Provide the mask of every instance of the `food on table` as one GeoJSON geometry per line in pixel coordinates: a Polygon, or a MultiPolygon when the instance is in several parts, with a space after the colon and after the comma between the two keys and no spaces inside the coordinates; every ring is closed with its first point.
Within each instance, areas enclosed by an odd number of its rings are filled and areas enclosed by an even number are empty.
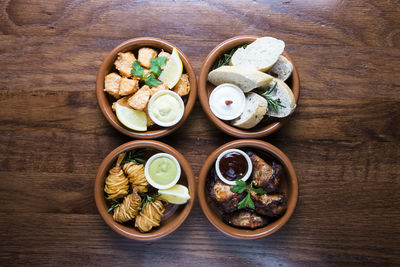
{"type": "Polygon", "coordinates": [[[248,156],[249,155],[253,165],[253,179],[254,185],[258,187],[262,187],[267,193],[274,192],[278,188],[279,184],[279,177],[282,170],[282,166],[273,162],[272,166],[268,164],[261,158],[252,152],[247,152],[248,156]]]}
{"type": "Polygon", "coordinates": [[[211,109],[215,116],[221,119],[226,120],[231,120],[236,118],[242,114],[245,108],[245,102],[246,98],[243,92],[240,88],[233,84],[225,83],[218,86],[214,89],[210,95],[209,100],[209,104],[211,109]]]}
{"type": "Polygon", "coordinates": [[[210,195],[212,199],[216,201],[218,208],[220,208],[223,212],[227,213],[232,212],[238,209],[238,206],[239,202],[243,200],[245,196],[242,194],[235,193],[231,191],[232,185],[225,184],[225,183],[219,180],[214,183],[210,195]]]}
{"type": "Polygon", "coordinates": [[[110,169],[109,174],[106,178],[104,190],[106,193],[105,197],[109,205],[108,213],[112,213],[113,219],[117,222],[136,227],[140,232],[147,232],[161,224],[166,210],[170,211],[165,219],[168,219],[172,211],[176,210],[175,205],[181,205],[186,203],[190,198],[189,190],[186,186],[176,183],[180,177],[180,167],[177,161],[171,165],[164,158],[170,159],[171,155],[164,153],[159,153],[149,157],[155,151],[146,149],[135,149],[133,150],[119,154],[114,167],[110,169]],[[156,180],[159,179],[162,183],[169,179],[168,175],[171,174],[174,178],[172,185],[168,186],[163,189],[158,190],[150,184],[145,175],[144,170],[148,164],[154,165],[150,168],[156,180]],[[162,156],[154,157],[160,161],[151,160],[152,156],[162,154],[162,156]],[[179,170],[175,169],[177,166],[173,164],[178,164],[179,170]]]}
{"type": "Polygon", "coordinates": [[[126,174],[131,184],[132,188],[136,188],[137,192],[143,193],[148,191],[149,184],[146,179],[145,177],[144,170],[144,165],[142,164],[138,164],[135,162],[129,162],[124,164],[123,169],[123,170],[126,174]]]}
{"type": "Polygon", "coordinates": [[[180,166],[177,160],[172,155],[165,153],[157,153],[148,159],[147,163],[145,167],[145,176],[148,182],[154,187],[158,189],[165,189],[170,188],[176,184],[180,176],[181,172],[180,166]]]}
{"type": "Polygon", "coordinates": [[[294,110],[296,106],[295,99],[292,90],[284,81],[288,79],[293,71],[293,65],[287,58],[282,55],[285,45],[283,41],[270,37],[262,37],[249,44],[242,45],[231,50],[219,58],[216,68],[208,73],[208,81],[217,86],[211,93],[210,98],[214,91],[218,89],[220,84],[229,83],[236,85],[245,93],[246,101],[246,107],[236,116],[227,117],[219,116],[221,112],[217,109],[213,108],[214,103],[209,100],[210,108],[214,115],[236,127],[244,129],[251,129],[263,123],[268,122],[270,117],[282,118],[290,115],[294,110]]]}
{"type": "Polygon", "coordinates": [[[133,109],[143,111],[149,101],[151,92],[149,86],[145,85],[139,89],[135,94],[128,99],[128,103],[133,109]]]}
{"type": "Polygon", "coordinates": [[[123,76],[127,77],[131,77],[132,75],[131,73],[132,69],[132,65],[136,59],[133,53],[129,52],[123,53],[121,52],[117,54],[117,59],[114,63],[114,64],[116,68],[121,74],[123,76]]]}
{"type": "Polygon", "coordinates": [[[182,75],[177,83],[173,89],[173,91],[179,95],[179,96],[183,96],[188,95],[190,91],[190,87],[189,76],[188,74],[182,74],[182,75]]]}
{"type": "Polygon", "coordinates": [[[171,55],[163,71],[160,75],[159,77],[160,81],[165,82],[171,90],[177,84],[180,79],[182,75],[183,69],[183,65],[178,52],[176,48],[173,48],[172,54],[171,55]]]}
{"type": "Polygon", "coordinates": [[[276,217],[282,215],[285,211],[287,207],[287,203],[286,198],[284,194],[267,194],[259,195],[253,191],[251,192],[251,196],[255,201],[255,209],[258,214],[264,215],[270,217],[276,217]]]}
{"type": "Polygon", "coordinates": [[[235,53],[233,54],[231,59],[230,64],[234,66],[242,66],[250,68],[254,68],[261,71],[265,71],[272,67],[278,59],[284,50],[285,44],[283,41],[272,37],[263,37],[257,39],[246,47],[237,49],[235,53]]]}
{"type": "Polygon", "coordinates": [[[286,81],[290,76],[293,71],[293,66],[291,62],[285,57],[282,55],[280,55],[277,61],[267,72],[267,73],[276,78],[282,81],[286,81]]]}
{"type": "Polygon", "coordinates": [[[250,157],[243,151],[238,149],[228,149],[220,154],[217,159],[215,165],[216,173],[219,178],[226,184],[235,185],[237,180],[241,180],[246,181],[250,177],[252,170],[252,165],[250,157]]]}
{"type": "Polygon", "coordinates": [[[122,170],[120,165],[124,157],[124,154],[120,154],[115,165],[112,169],[109,170],[109,175],[106,177],[105,182],[105,186],[104,190],[108,195],[108,199],[115,199],[123,197],[127,195],[129,187],[128,182],[128,178],[127,178],[122,170]]]}
{"type": "Polygon", "coordinates": [[[123,223],[128,221],[134,219],[137,214],[138,214],[141,203],[141,198],[135,190],[130,194],[126,196],[121,204],[117,206],[114,210],[113,218],[115,221],[123,223]]]}
{"type": "Polygon", "coordinates": [[[127,103],[127,97],[122,99],[121,99],[114,104],[113,105],[114,108],[118,119],[123,125],[130,129],[138,131],[146,131],[147,129],[147,118],[146,113],[140,110],[136,110],[131,108],[127,103]]]}
{"type": "Polygon", "coordinates": [[[236,85],[240,88],[246,93],[256,88],[266,86],[272,81],[273,77],[263,72],[250,68],[242,66],[222,66],[218,68],[211,71],[208,75],[208,81],[215,85],[219,85],[225,83],[231,83],[236,85]]]}
{"type": "Polygon", "coordinates": [[[184,104],[180,96],[174,92],[169,90],[162,90],[153,95],[148,106],[148,113],[152,121],[153,121],[158,125],[167,127],[174,125],[180,121],[183,115],[184,111],[184,104]]]}
{"type": "MultiPolygon", "coordinates": [[[[253,173],[248,180],[236,179],[234,185],[226,184],[216,172],[218,162],[216,161],[215,169],[211,170],[208,178],[207,185],[209,196],[218,209],[224,221],[230,225],[242,228],[254,229],[265,226],[270,222],[272,222],[284,214],[287,207],[287,201],[285,193],[281,192],[277,192],[279,188],[279,177],[281,173],[282,166],[274,162],[270,165],[262,158],[252,151],[246,151],[251,159],[253,173]]],[[[245,165],[244,161],[231,161],[232,164],[245,165]]],[[[238,169],[242,168],[244,170],[245,166],[232,167],[238,169]]]]}
{"type": "Polygon", "coordinates": [[[167,189],[162,189],[158,190],[158,194],[160,195],[160,199],[163,199],[173,204],[185,204],[190,198],[189,192],[187,187],[182,185],[177,184],[167,189]]]}
{"type": "Polygon", "coordinates": [[[267,100],[261,96],[255,93],[251,92],[246,95],[245,108],[241,115],[232,121],[231,122],[232,125],[240,128],[247,129],[253,128],[255,126],[262,120],[264,116],[267,112],[267,100]]]}
{"type": "Polygon", "coordinates": [[[140,48],[138,51],[138,60],[142,66],[148,69],[150,68],[151,64],[151,58],[156,58],[157,56],[157,51],[151,48],[143,47],[145,48],[140,48]]]}
{"type": "Polygon", "coordinates": [[[268,219],[264,217],[257,214],[256,212],[247,210],[240,210],[233,213],[223,215],[223,220],[229,224],[240,228],[245,228],[254,229],[266,226],[268,223],[268,219]]]}
{"type": "MultiPolygon", "coordinates": [[[[175,105],[176,111],[171,109],[167,112],[169,115],[178,114],[177,122],[171,123],[165,123],[153,120],[149,115],[149,101],[155,94],[161,91],[165,91],[176,92],[179,97],[179,102],[183,102],[182,98],[190,93],[190,85],[188,73],[183,74],[183,65],[176,48],[173,49],[172,54],[148,47],[142,47],[136,51],[138,57],[137,61],[133,51],[122,52],[118,53],[116,61],[114,62],[115,70],[105,76],[104,85],[104,90],[118,100],[112,104],[112,108],[116,114],[119,121],[126,127],[132,130],[139,131],[147,131],[149,127],[156,127],[155,124],[162,127],[168,127],[177,123],[182,117],[184,110],[184,104],[175,105]]],[[[165,118],[165,108],[164,107],[162,113],[165,118]]]]}
{"type": "Polygon", "coordinates": [[[120,96],[119,92],[120,88],[121,76],[116,73],[113,72],[105,76],[105,88],[104,90],[116,98],[119,98],[120,96]]]}
{"type": "Polygon", "coordinates": [[[155,199],[157,200],[148,201],[145,203],[140,213],[136,218],[135,223],[135,227],[136,227],[142,232],[148,232],[154,227],[155,227],[159,226],[163,215],[164,214],[165,208],[162,202],[162,201],[155,199]]]}

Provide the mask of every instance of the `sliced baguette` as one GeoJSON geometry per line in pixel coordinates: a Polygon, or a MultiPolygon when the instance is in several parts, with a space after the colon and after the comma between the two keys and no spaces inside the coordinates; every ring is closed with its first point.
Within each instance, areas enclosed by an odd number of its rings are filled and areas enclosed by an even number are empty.
{"type": "Polygon", "coordinates": [[[230,122],[232,125],[236,127],[245,129],[249,129],[257,125],[262,119],[267,112],[267,103],[266,99],[255,93],[251,92],[246,95],[246,104],[245,109],[241,115],[236,119],[230,122]]]}
{"type": "Polygon", "coordinates": [[[269,75],[259,71],[252,68],[248,68],[240,66],[222,66],[208,73],[208,80],[216,86],[225,83],[231,83],[236,85],[240,88],[245,92],[248,92],[255,88],[265,86],[269,84],[272,81],[273,77],[269,75]]]}
{"type": "Polygon", "coordinates": [[[252,43],[245,48],[239,48],[232,56],[230,63],[230,65],[237,66],[242,66],[255,68],[260,71],[265,71],[271,68],[275,63],[284,50],[285,44],[283,41],[272,37],[263,37],[257,39],[252,43]]]}
{"type": "Polygon", "coordinates": [[[293,66],[291,62],[285,57],[282,55],[280,55],[277,62],[267,71],[267,73],[274,77],[279,79],[283,81],[285,81],[289,78],[293,71],[293,66]]]}
{"type": "Polygon", "coordinates": [[[285,117],[289,115],[295,110],[296,104],[294,95],[292,91],[288,85],[286,83],[279,79],[274,78],[272,82],[270,83],[273,85],[277,83],[276,89],[270,94],[271,98],[275,100],[279,99],[280,103],[285,107],[279,107],[277,114],[273,109],[269,109],[269,115],[272,117],[276,117],[281,118],[285,117]]]}

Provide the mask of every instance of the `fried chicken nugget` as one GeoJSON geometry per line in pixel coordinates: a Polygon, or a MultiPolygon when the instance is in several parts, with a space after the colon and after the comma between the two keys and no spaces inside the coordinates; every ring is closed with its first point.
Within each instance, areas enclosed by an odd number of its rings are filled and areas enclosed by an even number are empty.
{"type": "Polygon", "coordinates": [[[127,77],[131,77],[132,76],[131,72],[133,63],[136,59],[132,52],[128,52],[124,53],[120,52],[118,55],[117,59],[114,63],[114,64],[117,69],[122,75],[123,76],[127,77]]]}
{"type": "Polygon", "coordinates": [[[189,94],[191,88],[190,87],[189,77],[188,74],[183,74],[177,84],[174,86],[173,91],[179,95],[179,96],[183,96],[189,94]]]}
{"type": "Polygon", "coordinates": [[[129,95],[134,93],[138,90],[139,86],[139,80],[137,79],[131,79],[124,77],[121,79],[119,91],[120,96],[122,96],[129,95]]]}
{"type": "Polygon", "coordinates": [[[149,90],[151,90],[151,96],[152,96],[156,93],[163,90],[169,90],[168,86],[165,84],[163,83],[157,86],[158,87],[153,87],[149,90]]]}
{"type": "Polygon", "coordinates": [[[120,96],[119,91],[121,80],[121,76],[116,73],[111,73],[105,76],[104,87],[104,91],[108,92],[108,93],[116,98],[119,98],[120,96]]]}
{"type": "Polygon", "coordinates": [[[136,110],[140,110],[143,111],[145,107],[146,107],[149,100],[151,91],[149,87],[150,86],[144,85],[132,96],[128,99],[128,104],[133,108],[136,110]]]}
{"type": "Polygon", "coordinates": [[[151,48],[143,47],[138,50],[138,59],[141,65],[146,68],[150,68],[150,60],[151,58],[155,58],[157,55],[157,51],[151,48]]]}

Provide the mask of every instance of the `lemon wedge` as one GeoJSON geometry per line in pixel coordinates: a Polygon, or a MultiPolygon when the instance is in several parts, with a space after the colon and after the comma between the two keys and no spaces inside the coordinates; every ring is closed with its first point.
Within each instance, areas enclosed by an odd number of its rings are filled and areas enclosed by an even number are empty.
{"type": "Polygon", "coordinates": [[[183,185],[176,184],[170,188],[166,189],[162,189],[158,190],[158,193],[162,199],[166,200],[170,203],[175,204],[185,204],[190,198],[189,191],[187,187],[183,185]]]}
{"type": "Polygon", "coordinates": [[[183,65],[178,52],[176,48],[174,47],[171,55],[169,60],[166,65],[163,71],[159,76],[159,80],[166,84],[171,89],[176,85],[182,75],[183,69],[183,65]]]}
{"type": "Polygon", "coordinates": [[[116,114],[117,117],[120,122],[125,126],[130,129],[138,131],[147,131],[147,117],[145,112],[141,111],[122,105],[117,102],[115,106],[116,114]]]}

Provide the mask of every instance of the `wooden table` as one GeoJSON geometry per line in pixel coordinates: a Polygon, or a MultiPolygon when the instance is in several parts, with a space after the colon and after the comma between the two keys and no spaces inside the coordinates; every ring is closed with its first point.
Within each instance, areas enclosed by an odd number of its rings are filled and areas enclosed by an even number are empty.
{"type": "MultiPolygon", "coordinates": [[[[400,5],[398,1],[341,1],[337,0],[277,1],[73,1],[17,0],[2,2],[0,10],[0,123],[0,228],[0,265],[138,265],[189,265],[218,266],[261,265],[400,264],[400,83],[400,5]],[[293,117],[280,131],[263,139],[282,149],[294,163],[299,177],[299,200],[295,213],[286,226],[270,237],[254,241],[240,241],[224,236],[207,221],[197,203],[186,222],[174,233],[161,241],[144,243],[126,239],[113,232],[98,215],[93,199],[93,181],[100,162],[114,148],[130,140],[111,127],[100,112],[95,95],[95,77],[102,60],[113,47],[127,39],[143,36],[159,37],[175,44],[189,57],[197,73],[207,54],[221,41],[242,34],[270,35],[284,40],[298,67],[301,83],[300,101],[293,117]]],[[[233,139],[220,131],[208,120],[197,102],[192,114],[182,128],[171,136],[161,139],[183,153],[191,163],[197,176],[203,162],[215,148],[233,139]]]]}

